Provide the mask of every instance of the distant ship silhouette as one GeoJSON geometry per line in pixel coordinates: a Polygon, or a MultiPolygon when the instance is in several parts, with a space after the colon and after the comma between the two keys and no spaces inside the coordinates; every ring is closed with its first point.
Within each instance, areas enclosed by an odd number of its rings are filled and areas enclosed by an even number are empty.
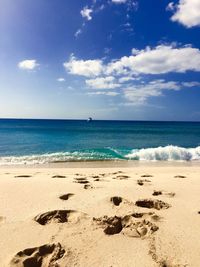
{"type": "Polygon", "coordinates": [[[87,122],[91,122],[92,120],[92,118],[90,116],[87,120],[87,122]]]}

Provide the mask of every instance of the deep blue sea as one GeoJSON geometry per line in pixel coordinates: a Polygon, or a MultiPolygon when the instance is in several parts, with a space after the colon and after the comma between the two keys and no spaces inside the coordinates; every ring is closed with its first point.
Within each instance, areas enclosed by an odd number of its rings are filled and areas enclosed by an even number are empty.
{"type": "Polygon", "coordinates": [[[29,164],[66,161],[112,160],[136,160],[149,161],[162,160],[167,161],[188,160],[200,160],[200,122],[155,122],[133,121],[95,121],[87,122],[87,120],[36,120],[0,119],[0,164],[29,164]]]}

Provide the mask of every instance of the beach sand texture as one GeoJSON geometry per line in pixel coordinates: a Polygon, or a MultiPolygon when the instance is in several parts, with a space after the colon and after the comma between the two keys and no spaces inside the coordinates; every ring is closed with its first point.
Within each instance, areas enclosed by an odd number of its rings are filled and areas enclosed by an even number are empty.
{"type": "Polygon", "coordinates": [[[195,267],[200,266],[200,196],[199,192],[200,184],[200,166],[145,166],[139,166],[124,168],[38,168],[0,168],[0,267],[7,267],[59,267],[77,266],[90,267],[147,267],[160,266],[174,267],[191,266],[195,267]]]}

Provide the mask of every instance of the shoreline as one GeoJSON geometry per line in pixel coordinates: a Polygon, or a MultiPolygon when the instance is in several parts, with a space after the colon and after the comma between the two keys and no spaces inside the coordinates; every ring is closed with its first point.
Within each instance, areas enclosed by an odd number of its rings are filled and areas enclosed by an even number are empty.
{"type": "Polygon", "coordinates": [[[21,169],[26,168],[34,168],[32,169],[39,168],[92,168],[118,168],[149,167],[177,167],[181,166],[190,167],[200,167],[200,162],[199,160],[195,161],[140,161],[126,160],[128,161],[122,160],[98,160],[94,161],[79,161],[57,162],[48,163],[34,164],[18,164],[0,165],[0,169],[13,168],[21,169]]]}

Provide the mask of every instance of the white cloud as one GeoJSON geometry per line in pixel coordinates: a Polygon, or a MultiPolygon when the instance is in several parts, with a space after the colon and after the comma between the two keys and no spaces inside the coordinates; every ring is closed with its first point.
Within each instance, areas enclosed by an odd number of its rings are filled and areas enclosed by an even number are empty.
{"type": "Polygon", "coordinates": [[[103,91],[99,91],[95,92],[89,92],[86,94],[91,95],[101,95],[112,96],[116,96],[120,94],[117,92],[111,92],[105,91],[107,92],[103,91]]]}
{"type": "Polygon", "coordinates": [[[126,78],[126,76],[124,77],[119,78],[118,82],[119,80],[119,83],[124,83],[129,82],[134,80],[138,80],[140,78],[136,78],[127,76],[126,78]]]}
{"type": "Polygon", "coordinates": [[[88,77],[97,76],[101,74],[103,70],[103,68],[102,61],[97,59],[95,60],[77,60],[72,54],[68,62],[66,62],[63,64],[65,68],[68,72],[72,74],[84,76],[88,77]]]}
{"type": "Polygon", "coordinates": [[[112,3],[120,4],[125,3],[128,1],[126,0],[112,0],[112,3]]]}
{"type": "Polygon", "coordinates": [[[18,67],[21,69],[26,70],[34,70],[38,65],[39,67],[39,65],[35,59],[26,59],[28,60],[24,60],[18,63],[18,67]]]}
{"type": "Polygon", "coordinates": [[[129,87],[124,90],[124,97],[130,102],[135,105],[140,105],[146,103],[146,100],[150,97],[161,96],[163,90],[178,90],[180,89],[180,85],[176,82],[172,81],[167,82],[163,80],[154,80],[149,83],[145,84],[142,84],[134,86],[129,87]]]}
{"type": "Polygon", "coordinates": [[[159,45],[154,48],[146,47],[146,49],[138,51],[136,55],[125,56],[120,59],[110,63],[107,66],[106,73],[107,71],[108,75],[115,73],[119,75],[136,74],[141,74],[139,73],[148,74],[162,74],[172,72],[176,72],[183,73],[189,70],[194,71],[200,71],[200,51],[199,49],[188,46],[177,48],[172,45],[159,45]]]}
{"type": "Polygon", "coordinates": [[[187,71],[195,71],[200,72],[200,50],[187,45],[188,46],[177,47],[174,43],[170,45],[160,45],[153,48],[147,47],[142,50],[133,49],[131,56],[124,56],[114,61],[110,61],[106,62],[106,60],[94,59],[84,60],[75,58],[72,54],[69,61],[65,62],[64,65],[66,71],[72,74],[86,77],[85,82],[87,86],[93,89],[118,89],[118,93],[123,96],[132,104],[144,104],[151,97],[161,96],[165,90],[179,90],[183,88],[190,87],[200,86],[200,83],[195,81],[189,82],[180,82],[160,80],[155,80],[147,83],[143,78],[147,76],[149,80],[154,75],[159,75],[172,72],[183,73],[187,71]]]}
{"type": "Polygon", "coordinates": [[[133,50],[136,54],[128,56],[124,56],[120,59],[103,64],[103,61],[98,59],[88,60],[78,60],[72,55],[69,61],[64,63],[64,66],[69,73],[89,77],[102,75],[103,74],[108,76],[112,75],[125,76],[129,76],[143,74],[163,74],[173,72],[183,73],[187,71],[200,71],[200,50],[189,46],[177,47],[173,45],[160,45],[153,48],[147,47],[143,50],[133,50]]]}
{"type": "Polygon", "coordinates": [[[166,10],[169,11],[173,11],[175,8],[175,4],[172,2],[171,2],[167,5],[166,10]]]}
{"type": "Polygon", "coordinates": [[[82,32],[82,31],[83,30],[79,29],[75,32],[74,36],[77,38],[82,32]]]}
{"type": "MultiPolygon", "coordinates": [[[[84,21],[84,25],[82,25],[82,29],[80,26],[80,30],[77,30],[74,35],[76,37],[78,37],[83,31],[83,26],[86,26],[88,21],[92,20],[95,15],[100,12],[101,12],[112,4],[113,4],[113,6],[117,4],[125,4],[126,10],[128,12],[133,11],[131,10],[136,10],[138,5],[136,1],[134,0],[115,0],[97,1],[93,0],[90,6],[87,5],[83,7],[83,8],[80,12],[81,16],[85,19],[84,21]],[[103,3],[104,2],[106,3],[103,3]]],[[[127,31],[132,31],[134,30],[130,27],[126,28],[127,31]]],[[[129,18],[129,14],[127,12],[126,17],[129,18]]]]}
{"type": "Polygon", "coordinates": [[[135,48],[131,48],[133,49],[131,51],[133,55],[136,55],[141,51],[135,48]]]}
{"type": "Polygon", "coordinates": [[[111,76],[107,76],[109,77],[101,77],[94,79],[86,80],[86,84],[92,88],[95,89],[114,89],[120,87],[121,85],[115,82],[115,78],[111,76]]]}
{"type": "Polygon", "coordinates": [[[184,82],[181,84],[185,87],[195,87],[200,86],[200,82],[193,81],[191,82],[184,82]]]}
{"type": "Polygon", "coordinates": [[[178,91],[186,87],[194,87],[200,85],[200,83],[198,82],[183,82],[181,83],[173,81],[167,81],[160,79],[162,80],[154,80],[148,83],[143,83],[145,84],[140,83],[139,85],[131,86],[124,89],[124,97],[128,100],[130,104],[137,105],[141,105],[145,104],[148,98],[153,97],[161,96],[163,95],[163,91],[170,90],[178,91]]]}
{"type": "Polygon", "coordinates": [[[64,82],[65,80],[65,79],[61,77],[56,80],[59,82],[64,82]]]}
{"type": "Polygon", "coordinates": [[[81,17],[88,19],[86,20],[91,20],[92,18],[91,13],[94,11],[90,8],[88,8],[87,6],[83,8],[80,12],[80,14],[83,16],[81,17]]]}
{"type": "Polygon", "coordinates": [[[190,28],[196,26],[200,26],[200,1],[198,0],[179,0],[179,2],[177,5],[173,5],[173,3],[169,3],[168,7],[168,11],[171,7],[171,10],[176,10],[174,14],[171,18],[172,21],[176,21],[182,24],[188,28],[190,28]]]}

